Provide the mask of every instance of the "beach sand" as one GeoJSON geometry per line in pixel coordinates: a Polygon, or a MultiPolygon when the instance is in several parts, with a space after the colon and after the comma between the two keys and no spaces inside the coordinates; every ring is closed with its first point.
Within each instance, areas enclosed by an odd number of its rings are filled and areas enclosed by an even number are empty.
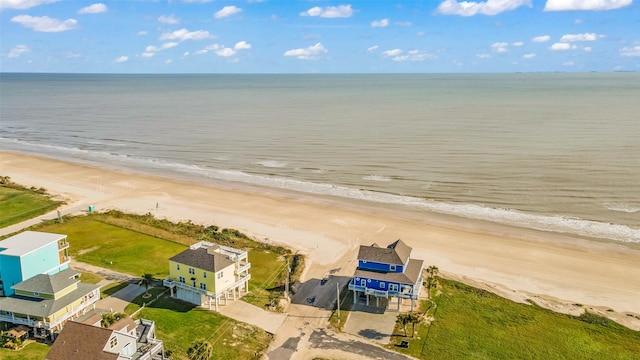
{"type": "Polygon", "coordinates": [[[400,238],[413,247],[412,257],[424,259],[426,265],[437,265],[445,275],[494,292],[520,302],[531,299],[546,307],[562,312],[578,314],[587,307],[635,329],[640,329],[640,320],[626,313],[640,314],[640,250],[609,242],[591,240],[424,212],[417,212],[282,191],[216,185],[212,186],[106,169],[14,153],[0,152],[0,175],[9,176],[14,182],[27,186],[43,187],[50,192],[67,200],[66,208],[86,209],[89,204],[95,205],[95,210],[118,209],[126,212],[151,213],[158,217],[237,229],[263,241],[285,245],[309,256],[310,266],[305,278],[319,278],[341,264],[354,264],[359,244],[385,244],[400,238]]]}

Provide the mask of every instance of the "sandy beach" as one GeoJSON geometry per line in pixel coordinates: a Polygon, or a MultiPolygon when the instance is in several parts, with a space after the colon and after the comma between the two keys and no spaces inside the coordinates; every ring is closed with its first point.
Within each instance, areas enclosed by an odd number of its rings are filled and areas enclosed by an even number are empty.
{"type": "Polygon", "coordinates": [[[14,182],[27,186],[42,187],[67,202],[66,208],[84,209],[92,203],[98,211],[114,208],[129,212],[146,213],[176,221],[185,220],[241,230],[259,240],[282,244],[308,255],[311,265],[306,278],[319,277],[339,264],[354,261],[359,244],[386,244],[400,238],[414,248],[413,257],[422,258],[427,265],[437,265],[444,274],[493,291],[517,301],[531,299],[555,310],[577,313],[590,307],[635,329],[640,329],[640,320],[624,313],[640,314],[640,250],[609,242],[584,239],[435,214],[412,212],[292,193],[197,184],[70,163],[38,157],[0,151],[0,175],[9,176],[14,182]]]}

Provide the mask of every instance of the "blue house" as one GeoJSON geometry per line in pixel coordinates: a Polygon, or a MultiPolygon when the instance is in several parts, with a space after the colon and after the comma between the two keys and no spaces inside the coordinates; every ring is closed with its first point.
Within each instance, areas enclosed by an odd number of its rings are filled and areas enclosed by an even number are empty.
{"type": "Polygon", "coordinates": [[[403,299],[411,299],[411,306],[413,310],[415,300],[419,297],[423,281],[422,276],[423,260],[414,259],[410,258],[412,249],[401,240],[397,240],[386,247],[380,247],[376,244],[369,246],[360,246],[358,257],[358,266],[348,288],[354,292],[354,304],[360,295],[365,295],[367,306],[371,296],[375,296],[378,307],[380,298],[388,299],[394,297],[398,298],[398,310],[403,299]]]}
{"type": "Polygon", "coordinates": [[[70,260],[68,253],[69,244],[66,235],[31,231],[25,231],[0,242],[0,296],[9,296],[14,294],[13,286],[39,274],[53,275],[68,268],[70,260]]]}

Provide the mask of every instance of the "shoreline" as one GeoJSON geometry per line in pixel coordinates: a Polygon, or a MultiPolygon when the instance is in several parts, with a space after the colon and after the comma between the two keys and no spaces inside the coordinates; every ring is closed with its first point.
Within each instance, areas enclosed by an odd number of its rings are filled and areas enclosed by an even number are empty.
{"type": "Polygon", "coordinates": [[[540,231],[440,214],[406,211],[396,208],[276,190],[202,184],[69,162],[1,150],[0,155],[1,174],[22,185],[44,187],[50,193],[68,199],[66,207],[93,204],[97,211],[112,208],[135,213],[149,213],[174,221],[187,221],[237,229],[259,240],[285,245],[308,255],[310,263],[304,278],[321,277],[342,260],[354,261],[359,244],[387,244],[399,238],[414,248],[412,256],[425,260],[425,266],[437,265],[446,276],[481,284],[502,296],[521,302],[531,299],[560,312],[571,313],[589,307],[634,329],[640,329],[640,319],[623,314],[640,312],[640,249],[608,241],[589,240],[562,234],[540,231]]]}

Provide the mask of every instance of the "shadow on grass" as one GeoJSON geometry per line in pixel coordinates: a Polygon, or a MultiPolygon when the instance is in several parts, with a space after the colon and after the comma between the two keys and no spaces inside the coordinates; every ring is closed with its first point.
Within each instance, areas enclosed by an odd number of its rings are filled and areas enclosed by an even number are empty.
{"type": "Polygon", "coordinates": [[[120,283],[113,283],[105,286],[101,291],[102,295],[103,295],[102,298],[109,296],[111,296],[117,292],[127,287],[130,284],[127,282],[122,282],[120,283]]]}

